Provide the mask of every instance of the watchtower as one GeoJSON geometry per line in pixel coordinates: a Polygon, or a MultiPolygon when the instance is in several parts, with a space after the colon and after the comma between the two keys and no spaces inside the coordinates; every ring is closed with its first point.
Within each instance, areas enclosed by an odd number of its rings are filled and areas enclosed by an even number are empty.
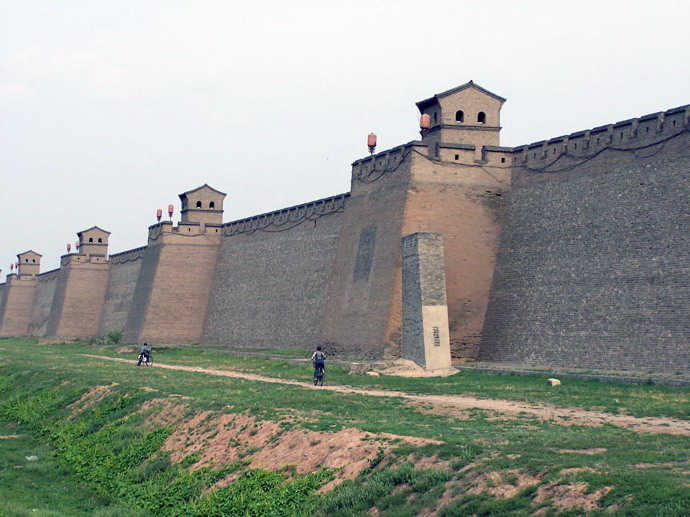
{"type": "Polygon", "coordinates": [[[499,146],[500,120],[500,111],[505,99],[470,81],[469,82],[416,103],[421,115],[429,115],[429,128],[422,130],[422,142],[426,143],[431,147],[435,144],[470,144],[479,149],[483,146],[499,146]]]}
{"type": "Polygon", "coordinates": [[[110,233],[96,226],[95,226],[77,233],[80,247],[79,252],[82,255],[107,258],[108,240],[110,233]]]}
{"type": "Polygon", "coordinates": [[[223,202],[226,194],[210,187],[207,183],[197,188],[183,193],[179,195],[181,202],[181,223],[200,223],[201,225],[212,224],[222,224],[223,216],[223,202]]]}
{"type": "Polygon", "coordinates": [[[17,255],[18,261],[18,275],[29,275],[34,276],[40,274],[40,260],[42,255],[30,250],[17,255]]]}

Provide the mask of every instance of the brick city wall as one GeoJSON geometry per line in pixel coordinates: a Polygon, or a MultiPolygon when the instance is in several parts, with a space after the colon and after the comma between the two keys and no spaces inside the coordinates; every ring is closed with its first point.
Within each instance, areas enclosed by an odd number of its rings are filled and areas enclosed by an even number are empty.
{"type": "Polygon", "coordinates": [[[29,334],[37,337],[41,337],[46,335],[47,326],[58,276],[60,270],[54,270],[38,275],[38,279],[29,328],[29,334]]]}
{"type": "Polygon", "coordinates": [[[347,195],[342,195],[231,223],[225,225],[206,319],[203,342],[236,346],[277,348],[282,347],[309,348],[318,343],[320,325],[323,315],[328,284],[347,195]]]}
{"type": "Polygon", "coordinates": [[[111,269],[105,296],[103,311],[100,324],[100,334],[104,335],[109,331],[123,331],[126,325],[127,316],[131,305],[146,247],[142,247],[109,256],[111,269]]]}
{"type": "Polygon", "coordinates": [[[0,302],[0,336],[23,336],[28,334],[29,325],[37,281],[35,276],[22,275],[22,276],[13,275],[9,277],[3,290],[2,302],[0,302]]]}
{"type": "Polygon", "coordinates": [[[73,261],[78,255],[63,257],[63,264],[58,274],[50,314],[46,328],[46,335],[73,338],[86,338],[98,336],[101,316],[109,274],[109,264],[105,262],[92,262],[85,259],[82,263],[77,264],[73,263],[65,264],[66,260],[73,261]]]}
{"type": "Polygon", "coordinates": [[[526,146],[516,157],[516,169],[481,348],[480,359],[610,369],[651,369],[672,371],[690,369],[690,337],[688,333],[690,288],[690,152],[687,110],[681,109],[610,126],[605,130],[582,132],[551,144],[532,146],[543,150],[542,155],[526,146]]]}
{"type": "Polygon", "coordinates": [[[421,231],[441,234],[443,238],[451,344],[453,357],[476,358],[498,249],[505,206],[506,194],[510,189],[509,167],[468,164],[456,164],[452,162],[432,160],[418,155],[415,158],[413,182],[408,191],[402,231],[403,235],[421,231]]]}
{"type": "Polygon", "coordinates": [[[381,358],[392,348],[399,350],[401,338],[400,323],[391,324],[391,315],[401,314],[401,266],[400,243],[402,223],[410,173],[412,146],[406,145],[353,163],[352,192],[345,212],[329,282],[324,318],[321,324],[321,340],[328,353],[344,353],[354,357],[381,358]]]}
{"type": "Polygon", "coordinates": [[[150,227],[148,243],[140,269],[125,327],[124,335],[125,341],[164,343],[200,343],[203,331],[203,326],[214,274],[220,238],[220,228],[193,224],[180,224],[177,228],[167,221],[150,227]]]}

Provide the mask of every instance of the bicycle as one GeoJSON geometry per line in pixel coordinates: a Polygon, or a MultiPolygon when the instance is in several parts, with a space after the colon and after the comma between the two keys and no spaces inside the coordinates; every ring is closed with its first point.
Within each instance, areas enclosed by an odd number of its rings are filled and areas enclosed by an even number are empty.
{"type": "Polygon", "coordinates": [[[151,354],[147,354],[141,353],[139,356],[137,366],[141,366],[139,365],[143,364],[146,366],[152,366],[152,359],[151,354]]]}
{"type": "Polygon", "coordinates": [[[318,365],[314,380],[314,385],[317,386],[323,386],[323,383],[325,375],[325,367],[322,365],[318,365]]]}

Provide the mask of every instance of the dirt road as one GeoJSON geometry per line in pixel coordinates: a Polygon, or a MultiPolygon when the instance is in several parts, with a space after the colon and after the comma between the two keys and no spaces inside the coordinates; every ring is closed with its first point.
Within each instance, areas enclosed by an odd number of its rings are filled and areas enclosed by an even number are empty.
{"type": "MultiPolygon", "coordinates": [[[[346,386],[325,386],[316,388],[310,383],[269,377],[243,372],[157,363],[155,368],[202,373],[210,375],[297,386],[306,389],[314,389],[325,390],[339,393],[404,399],[417,406],[425,406],[424,411],[455,416],[459,418],[468,417],[463,412],[472,409],[482,409],[496,412],[507,417],[530,416],[564,425],[584,425],[597,426],[608,424],[644,433],[657,433],[690,436],[690,421],[659,417],[649,417],[641,418],[595,411],[589,411],[578,408],[560,408],[549,405],[530,404],[506,400],[484,399],[471,396],[453,395],[419,395],[398,391],[370,389],[346,386]],[[425,409],[430,405],[434,409],[425,409]]],[[[86,357],[126,363],[135,364],[134,360],[82,354],[86,357]]]]}

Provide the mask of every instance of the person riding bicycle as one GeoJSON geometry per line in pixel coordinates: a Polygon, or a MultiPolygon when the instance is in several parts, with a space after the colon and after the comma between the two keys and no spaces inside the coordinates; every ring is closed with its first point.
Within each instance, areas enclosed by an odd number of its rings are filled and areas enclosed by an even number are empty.
{"type": "Polygon", "coordinates": [[[150,350],[147,343],[145,342],[140,349],[139,353],[139,357],[137,365],[138,366],[142,364],[142,362],[149,362],[151,357],[150,352],[150,350]]]}
{"type": "Polygon", "coordinates": [[[325,354],[321,350],[321,346],[317,346],[317,348],[311,358],[314,368],[314,385],[318,382],[320,376],[322,377],[325,370],[325,354]]]}

